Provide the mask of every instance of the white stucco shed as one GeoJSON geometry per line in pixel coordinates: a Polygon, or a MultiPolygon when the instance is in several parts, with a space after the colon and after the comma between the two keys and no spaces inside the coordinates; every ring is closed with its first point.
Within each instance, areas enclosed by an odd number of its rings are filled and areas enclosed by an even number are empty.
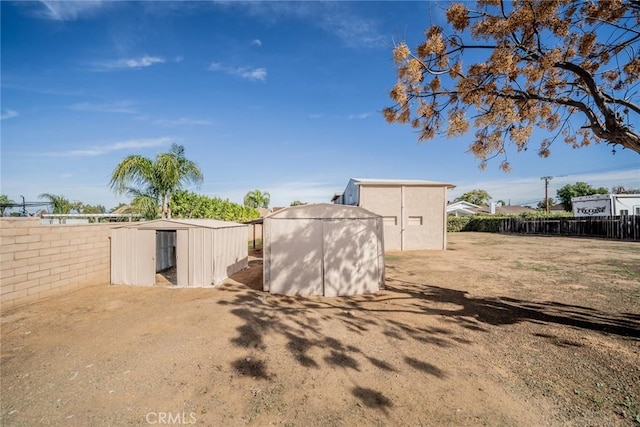
{"type": "Polygon", "coordinates": [[[264,290],[275,294],[336,296],[372,293],[384,287],[385,270],[382,217],[360,207],[328,204],[312,204],[286,208],[264,217],[263,267],[264,279],[264,290]]]}
{"type": "Polygon", "coordinates": [[[248,266],[248,227],[243,224],[213,220],[171,219],[126,224],[121,227],[113,228],[111,236],[111,284],[154,285],[156,281],[156,272],[176,266],[177,286],[190,287],[200,287],[220,284],[224,279],[248,266]]]}

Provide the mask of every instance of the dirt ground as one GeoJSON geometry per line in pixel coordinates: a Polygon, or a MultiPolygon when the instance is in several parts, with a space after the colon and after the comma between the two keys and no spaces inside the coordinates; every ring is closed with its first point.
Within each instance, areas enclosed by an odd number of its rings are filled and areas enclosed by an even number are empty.
{"type": "Polygon", "coordinates": [[[387,288],[379,294],[345,298],[295,298],[266,294],[261,291],[261,260],[252,260],[249,267],[218,288],[178,289],[167,287],[93,286],[1,313],[1,422],[9,426],[61,425],[77,426],[170,424],[220,426],[250,425],[321,426],[408,425],[413,426],[472,425],[510,426],[640,426],[640,244],[600,240],[465,233],[450,234],[448,251],[395,252],[387,255],[387,288]]]}

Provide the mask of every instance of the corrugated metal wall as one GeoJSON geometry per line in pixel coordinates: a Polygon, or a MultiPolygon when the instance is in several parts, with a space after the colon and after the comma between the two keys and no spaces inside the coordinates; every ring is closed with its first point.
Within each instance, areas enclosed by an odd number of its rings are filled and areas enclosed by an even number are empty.
{"type": "Polygon", "coordinates": [[[155,248],[156,234],[155,230],[140,230],[124,228],[112,230],[111,249],[111,284],[140,285],[151,285],[155,284],[155,256],[156,252],[155,248]]]}
{"type": "Polygon", "coordinates": [[[215,228],[199,227],[182,228],[176,231],[166,230],[145,229],[133,227],[113,229],[111,243],[111,270],[112,284],[145,285],[155,285],[155,273],[159,270],[176,265],[178,286],[196,287],[217,285],[231,275],[248,266],[248,228],[244,226],[215,228]]]}

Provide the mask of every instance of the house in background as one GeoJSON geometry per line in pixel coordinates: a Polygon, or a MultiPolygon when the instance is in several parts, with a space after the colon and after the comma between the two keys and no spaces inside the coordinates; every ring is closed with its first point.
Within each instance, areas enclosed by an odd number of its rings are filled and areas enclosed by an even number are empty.
{"type": "Polygon", "coordinates": [[[465,201],[456,201],[451,203],[447,204],[446,209],[447,214],[458,217],[471,216],[477,214],[481,206],[465,201]]]}
{"type": "Polygon", "coordinates": [[[558,203],[550,206],[549,210],[551,211],[549,212],[558,213],[567,212],[564,207],[562,203],[558,203]]]}
{"type": "Polygon", "coordinates": [[[456,187],[451,184],[440,182],[416,180],[400,180],[366,179],[352,178],[343,193],[334,195],[332,202],[339,204],[359,206],[383,217],[385,250],[417,250],[430,249],[441,250],[446,249],[446,226],[447,216],[446,212],[447,190],[456,187]]]}
{"type": "Polygon", "coordinates": [[[537,212],[536,210],[527,206],[513,205],[499,205],[493,204],[489,206],[480,206],[479,213],[489,214],[506,215],[518,215],[524,213],[530,213],[537,212]]]}
{"type": "Polygon", "coordinates": [[[471,216],[479,213],[484,214],[515,215],[532,212],[536,212],[536,210],[526,206],[512,205],[503,205],[492,202],[489,206],[480,206],[464,201],[458,201],[447,204],[446,210],[448,215],[459,216],[471,216]]]}

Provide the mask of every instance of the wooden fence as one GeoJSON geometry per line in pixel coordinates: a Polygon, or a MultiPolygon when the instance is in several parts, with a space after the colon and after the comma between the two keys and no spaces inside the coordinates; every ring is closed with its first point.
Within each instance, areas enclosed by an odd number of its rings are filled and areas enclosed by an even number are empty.
{"type": "Polygon", "coordinates": [[[504,218],[500,225],[500,232],[511,233],[585,237],[596,237],[610,239],[640,241],[640,215],[625,216],[577,218],[573,217],[561,218],[504,218]]]}

